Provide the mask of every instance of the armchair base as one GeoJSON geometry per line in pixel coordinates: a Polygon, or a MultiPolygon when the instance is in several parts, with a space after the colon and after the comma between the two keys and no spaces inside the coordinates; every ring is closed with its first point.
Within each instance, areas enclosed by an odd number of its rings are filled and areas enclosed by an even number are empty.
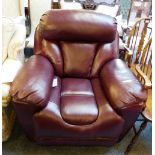
{"type": "Polygon", "coordinates": [[[109,147],[114,145],[115,143],[116,145],[117,139],[108,139],[100,137],[96,138],[91,138],[93,139],[88,138],[82,139],[76,138],[78,139],[74,138],[59,138],[48,137],[44,138],[38,138],[36,141],[37,143],[41,145],[52,146],[105,146],[109,147]]]}

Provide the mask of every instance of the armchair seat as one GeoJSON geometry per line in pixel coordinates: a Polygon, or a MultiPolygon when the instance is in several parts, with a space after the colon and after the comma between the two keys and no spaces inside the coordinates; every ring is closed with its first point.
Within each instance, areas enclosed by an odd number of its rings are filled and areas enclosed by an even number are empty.
{"type": "MultiPolygon", "coordinates": [[[[56,137],[62,137],[66,138],[69,137],[73,137],[78,140],[78,138],[85,139],[105,137],[104,140],[108,139],[111,140],[116,141],[118,136],[122,132],[124,121],[112,108],[106,98],[104,93],[99,93],[102,89],[98,79],[87,80],[89,79],[66,78],[64,79],[57,78],[59,79],[58,85],[52,89],[50,100],[47,105],[43,110],[39,112],[34,115],[35,129],[35,133],[36,131],[38,137],[45,137],[41,139],[45,143],[45,138],[56,137]]],[[[79,145],[78,141],[73,144],[79,145]]],[[[89,145],[88,141],[85,145],[89,145]]],[[[59,144],[61,142],[58,140],[59,144]]],[[[66,144],[66,142],[62,142],[66,144]]]]}

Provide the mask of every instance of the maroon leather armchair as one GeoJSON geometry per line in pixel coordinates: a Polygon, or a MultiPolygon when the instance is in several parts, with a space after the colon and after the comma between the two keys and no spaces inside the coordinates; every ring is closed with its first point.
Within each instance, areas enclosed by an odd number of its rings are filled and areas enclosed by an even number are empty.
{"type": "Polygon", "coordinates": [[[12,97],[12,101],[19,121],[25,132],[29,138],[41,144],[48,145],[103,145],[110,146],[121,140],[133,125],[144,107],[144,103],[147,97],[147,93],[139,82],[124,62],[118,58],[118,40],[117,25],[115,19],[109,16],[89,11],[65,10],[51,10],[42,15],[40,22],[36,30],[35,35],[34,56],[30,57],[18,74],[12,84],[10,92],[12,97]]]}

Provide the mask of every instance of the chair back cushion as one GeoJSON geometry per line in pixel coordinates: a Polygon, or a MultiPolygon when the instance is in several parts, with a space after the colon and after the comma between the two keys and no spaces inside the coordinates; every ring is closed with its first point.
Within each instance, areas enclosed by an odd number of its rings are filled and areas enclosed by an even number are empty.
{"type": "Polygon", "coordinates": [[[116,20],[109,16],[93,12],[94,11],[74,10],[53,10],[47,12],[42,15],[40,22],[36,30],[35,37],[34,52],[37,54],[41,54],[47,57],[52,63],[55,69],[56,73],[60,76],[81,77],[86,78],[91,77],[98,76],[98,73],[103,65],[108,61],[114,58],[117,58],[118,54],[118,37],[116,20]]]}

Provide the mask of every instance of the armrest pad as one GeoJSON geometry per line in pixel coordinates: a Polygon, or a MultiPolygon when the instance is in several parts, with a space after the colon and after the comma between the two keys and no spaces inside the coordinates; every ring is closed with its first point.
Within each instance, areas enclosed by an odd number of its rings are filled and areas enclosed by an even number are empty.
{"type": "Polygon", "coordinates": [[[100,74],[100,78],[101,84],[111,104],[114,109],[120,109],[128,107],[133,106],[136,104],[141,104],[144,106],[142,103],[147,99],[147,92],[140,83],[135,76],[130,70],[127,66],[122,60],[118,59],[114,59],[112,60],[103,66],[103,68],[100,74]]]}
{"type": "Polygon", "coordinates": [[[30,104],[34,106],[38,109],[39,108],[43,108],[46,104],[49,99],[52,85],[54,71],[51,63],[44,57],[39,55],[34,55],[36,56],[33,56],[26,62],[18,73],[13,82],[11,86],[10,93],[13,98],[13,102],[18,103],[30,104]]]}

